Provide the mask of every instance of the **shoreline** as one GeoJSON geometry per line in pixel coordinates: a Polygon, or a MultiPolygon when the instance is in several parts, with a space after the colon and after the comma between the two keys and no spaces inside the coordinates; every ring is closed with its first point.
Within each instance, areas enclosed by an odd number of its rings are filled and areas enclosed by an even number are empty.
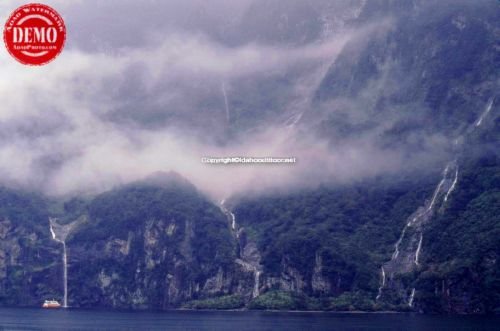
{"type": "MultiPolygon", "coordinates": [[[[125,308],[91,307],[69,307],[65,308],[49,309],[38,306],[0,306],[0,309],[34,309],[44,311],[62,311],[69,310],[78,311],[76,310],[85,311],[94,311],[117,312],[149,312],[153,313],[172,312],[259,312],[282,313],[312,313],[316,314],[320,313],[335,314],[419,314],[424,315],[426,314],[415,312],[389,311],[391,310],[383,311],[362,311],[358,310],[350,311],[308,310],[286,310],[264,309],[248,309],[244,308],[238,309],[202,309],[182,308],[160,309],[129,309],[125,308]]],[[[434,315],[433,313],[428,315],[434,315]]]]}
{"type": "Polygon", "coordinates": [[[233,309],[204,309],[182,308],[157,309],[147,308],[123,308],[101,307],[73,307],[69,306],[65,308],[62,307],[54,309],[48,309],[41,306],[4,306],[0,305],[0,309],[38,309],[46,311],[82,310],[97,311],[135,312],[173,312],[177,311],[181,312],[185,311],[214,312],[259,312],[282,313],[323,313],[346,314],[406,314],[410,313],[417,314],[421,313],[408,311],[409,312],[390,310],[371,311],[357,310],[341,310],[337,311],[333,310],[308,310],[264,309],[249,309],[245,308],[233,309]]]}
{"type": "Polygon", "coordinates": [[[440,316],[500,316],[500,314],[449,314],[427,313],[412,311],[393,311],[389,310],[379,311],[363,311],[359,310],[347,311],[308,310],[276,310],[244,309],[195,309],[187,308],[157,309],[122,309],[118,308],[90,307],[72,307],[53,309],[42,308],[41,306],[0,306],[0,310],[5,309],[7,310],[12,309],[20,310],[25,309],[45,311],[55,312],[60,311],[86,311],[105,312],[128,313],[161,313],[184,312],[200,312],[204,313],[215,312],[244,312],[255,313],[259,312],[264,313],[273,313],[320,314],[358,315],[375,315],[379,314],[392,315],[402,315],[411,314],[415,315],[440,316]]]}

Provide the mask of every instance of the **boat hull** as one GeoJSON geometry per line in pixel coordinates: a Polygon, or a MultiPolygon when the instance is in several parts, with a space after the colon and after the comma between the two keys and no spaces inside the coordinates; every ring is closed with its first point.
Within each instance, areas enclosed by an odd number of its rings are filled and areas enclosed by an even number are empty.
{"type": "Polygon", "coordinates": [[[42,308],[49,309],[56,309],[61,308],[61,305],[43,305],[42,308]]]}
{"type": "Polygon", "coordinates": [[[42,306],[42,308],[49,309],[56,309],[61,308],[61,304],[60,304],[57,302],[45,302],[42,306]]]}

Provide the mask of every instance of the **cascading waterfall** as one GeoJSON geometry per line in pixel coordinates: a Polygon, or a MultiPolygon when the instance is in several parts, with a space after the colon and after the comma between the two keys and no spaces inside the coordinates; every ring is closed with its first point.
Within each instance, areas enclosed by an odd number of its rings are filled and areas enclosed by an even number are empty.
{"type": "Polygon", "coordinates": [[[476,122],[475,126],[477,127],[481,126],[482,123],[484,119],[489,113],[492,109],[494,99],[492,98],[491,98],[486,107],[485,111],[484,111],[476,122]]]}
{"type": "Polygon", "coordinates": [[[385,287],[386,277],[385,271],[383,265],[381,268],[381,285],[378,290],[378,293],[376,298],[377,302],[380,298],[382,294],[383,288],[385,287]]]}
{"type": "Polygon", "coordinates": [[[447,164],[443,172],[443,176],[436,187],[430,200],[427,204],[417,210],[415,214],[411,216],[403,229],[399,238],[394,247],[394,251],[389,262],[385,263],[383,271],[381,285],[376,298],[379,299],[386,285],[386,271],[392,281],[395,273],[403,273],[411,271],[414,266],[419,266],[423,240],[423,224],[429,220],[433,214],[439,198],[445,194],[445,190],[451,194],[452,188],[457,179],[457,171],[455,171],[455,177],[453,181],[449,177],[451,168],[456,167],[455,161],[447,164]],[[406,244],[402,249],[401,247],[404,241],[406,244]],[[411,227],[412,232],[408,232],[411,227]]]}
{"type": "Polygon", "coordinates": [[[229,218],[231,226],[231,228],[237,237],[239,236],[237,231],[236,230],[236,219],[234,213],[229,210],[225,207],[225,199],[222,199],[220,203],[221,209],[225,215],[229,218]]]}
{"type": "MultiPolygon", "coordinates": [[[[229,213],[231,221],[231,227],[233,231],[236,231],[236,219],[234,213],[230,212],[229,213]]],[[[238,233],[236,233],[237,238],[238,237],[238,233]]]]}
{"type": "Polygon", "coordinates": [[[414,288],[413,288],[410,295],[408,302],[408,306],[411,307],[413,307],[415,293],[416,289],[414,288]]]}
{"type": "Polygon", "coordinates": [[[432,212],[436,199],[440,192],[445,182],[450,166],[450,164],[448,164],[445,169],[444,171],[442,180],[439,183],[434,193],[430,204],[426,211],[426,213],[432,212]]]}
{"type": "MultiPolygon", "coordinates": [[[[383,290],[386,285],[386,271],[391,281],[396,273],[406,273],[411,271],[415,267],[421,265],[419,260],[422,248],[424,224],[432,217],[434,210],[439,198],[442,197],[441,204],[441,208],[444,208],[450,197],[457,185],[458,181],[459,169],[457,160],[448,163],[444,169],[442,178],[435,189],[429,204],[419,208],[416,213],[416,216],[411,217],[403,229],[399,238],[394,246],[394,250],[390,261],[386,262],[382,267],[382,276],[381,286],[378,291],[377,300],[381,297],[383,290]],[[404,240],[407,246],[403,248],[404,252],[401,251],[401,246],[404,240]],[[411,226],[414,230],[408,236],[408,230],[411,226]],[[452,169],[453,179],[449,176],[452,169]]],[[[465,134],[455,139],[453,143],[456,149],[459,147],[459,143],[465,140],[467,135],[474,131],[477,127],[481,126],[487,115],[491,112],[494,102],[494,98],[491,98],[488,102],[485,109],[471,129],[467,130],[465,134]]],[[[408,303],[409,307],[413,307],[416,288],[413,288],[408,299],[408,303]]]]}
{"type": "MultiPolygon", "coordinates": [[[[252,293],[252,297],[255,298],[260,295],[260,277],[262,273],[260,264],[244,259],[242,256],[241,259],[239,257],[236,262],[242,265],[249,270],[253,271],[254,277],[254,285],[252,293]]],[[[239,238],[239,231],[237,228],[236,218],[233,212],[225,206],[226,199],[222,199],[220,202],[220,207],[222,211],[226,216],[230,222],[233,232],[236,238],[239,238]]]]}
{"type": "Polygon", "coordinates": [[[53,225],[53,219],[49,219],[49,226],[52,237],[53,240],[62,244],[63,248],[63,254],[62,258],[63,264],[63,287],[64,291],[63,302],[63,308],[67,308],[68,306],[68,287],[67,282],[68,284],[67,261],[67,253],[66,244],[64,240],[62,239],[58,239],[54,230],[53,225]]]}
{"type": "Polygon", "coordinates": [[[457,165],[455,173],[455,177],[451,186],[447,192],[444,198],[444,202],[447,202],[448,198],[455,188],[458,181],[458,167],[457,165]]]}
{"type": "Polygon", "coordinates": [[[418,245],[415,256],[415,265],[419,266],[419,255],[421,250],[423,238],[423,233],[421,233],[418,245]]]}
{"type": "Polygon", "coordinates": [[[399,254],[399,248],[402,242],[405,237],[407,229],[413,225],[418,219],[418,218],[422,216],[422,214],[421,213],[417,213],[417,215],[415,217],[411,218],[404,228],[398,240],[395,245],[394,244],[395,249],[391,257],[391,260],[395,260],[398,258],[399,254]]]}
{"type": "Polygon", "coordinates": [[[406,230],[410,225],[412,223],[408,223],[404,228],[398,240],[395,245],[395,249],[392,255],[391,260],[394,260],[398,258],[399,254],[399,247],[405,235],[406,231],[406,230]]]}

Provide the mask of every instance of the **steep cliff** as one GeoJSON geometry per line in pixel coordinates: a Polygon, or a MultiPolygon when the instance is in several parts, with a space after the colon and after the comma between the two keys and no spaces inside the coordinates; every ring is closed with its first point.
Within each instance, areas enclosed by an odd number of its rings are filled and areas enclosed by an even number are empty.
{"type": "Polygon", "coordinates": [[[77,306],[103,306],[141,308],[161,308],[176,307],[190,300],[233,294],[251,297],[253,275],[236,261],[236,244],[230,230],[230,225],[224,214],[204,197],[189,183],[177,175],[158,175],[145,182],[133,184],[101,195],[92,200],[88,207],[89,221],[70,237],[68,242],[70,267],[70,304],[77,306]]]}
{"type": "Polygon", "coordinates": [[[57,244],[51,240],[49,229],[49,213],[47,209],[47,201],[39,196],[19,191],[2,188],[0,192],[0,305],[38,305],[41,298],[60,297],[62,288],[60,274],[62,261],[60,257],[57,244]]]}

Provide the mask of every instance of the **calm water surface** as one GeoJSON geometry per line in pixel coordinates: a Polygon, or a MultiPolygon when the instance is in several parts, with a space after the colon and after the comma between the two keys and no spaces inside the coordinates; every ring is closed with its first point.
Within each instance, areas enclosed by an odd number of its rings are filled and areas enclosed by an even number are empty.
{"type": "Polygon", "coordinates": [[[0,330],[141,330],[234,330],[238,331],[251,330],[338,330],[342,331],[347,330],[445,330],[455,331],[466,330],[500,330],[500,317],[456,316],[434,316],[411,314],[358,314],[324,313],[272,312],[244,311],[229,312],[207,311],[132,312],[63,309],[59,310],[0,308],[0,330]]]}

